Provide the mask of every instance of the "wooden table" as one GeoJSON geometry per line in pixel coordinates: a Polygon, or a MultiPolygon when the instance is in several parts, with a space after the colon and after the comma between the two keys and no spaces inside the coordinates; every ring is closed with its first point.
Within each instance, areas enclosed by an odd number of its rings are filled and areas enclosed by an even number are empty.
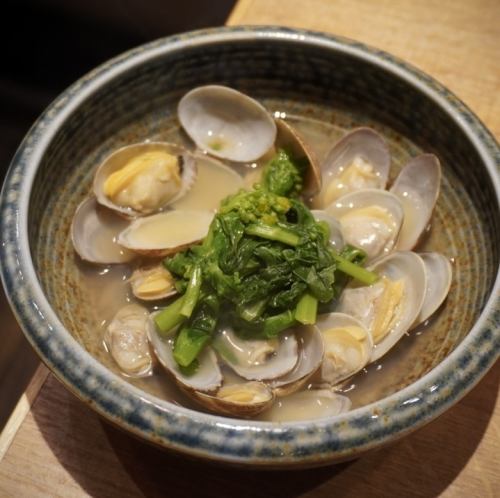
{"type": "MultiPolygon", "coordinates": [[[[188,461],[148,446],[109,426],[67,391],[41,365],[0,437],[0,497],[127,497],[154,496],[187,497],[203,496],[214,497],[362,497],[366,496],[395,497],[492,497],[500,495],[500,364],[497,364],[471,393],[441,417],[416,433],[389,447],[350,463],[314,470],[272,473],[230,470],[188,461]]],[[[473,109],[498,138],[500,133],[500,1],[491,0],[333,0],[239,0],[227,24],[278,24],[320,30],[353,38],[388,51],[412,63],[435,77],[451,89],[473,109]]]]}

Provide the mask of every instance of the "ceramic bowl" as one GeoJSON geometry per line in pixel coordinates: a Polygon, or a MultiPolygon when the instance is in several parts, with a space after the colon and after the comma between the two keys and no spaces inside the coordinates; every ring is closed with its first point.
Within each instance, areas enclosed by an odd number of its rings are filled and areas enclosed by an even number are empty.
{"type": "MultiPolygon", "coordinates": [[[[266,467],[313,466],[349,459],[393,441],[431,421],[466,394],[498,358],[500,313],[498,268],[500,256],[499,175],[500,151],[493,137],[469,109],[435,80],[389,55],[348,40],[310,32],[272,27],[224,28],[183,34],[144,45],[104,64],[75,83],[48,108],[31,129],[16,154],[6,178],[1,197],[1,262],[3,283],[15,313],[27,337],[49,368],[67,387],[102,416],[143,439],[191,456],[235,464],[266,467]],[[385,136],[392,152],[395,172],[407,159],[420,151],[435,152],[444,166],[444,180],[428,244],[454,259],[454,279],[448,301],[427,332],[409,335],[384,364],[383,375],[374,368],[368,374],[381,379],[361,397],[354,410],[335,418],[283,424],[225,418],[169,402],[168,395],[138,382],[132,383],[120,376],[102,348],[90,310],[96,303],[83,292],[80,282],[82,268],[69,241],[69,225],[76,205],[88,194],[95,165],[112,150],[129,143],[169,134],[178,127],[174,110],[179,99],[188,89],[207,83],[227,84],[260,99],[271,111],[301,114],[333,124],[338,136],[358,124],[373,126],[385,136]]],[[[106,289],[98,295],[101,301],[106,299],[106,289]]]]}

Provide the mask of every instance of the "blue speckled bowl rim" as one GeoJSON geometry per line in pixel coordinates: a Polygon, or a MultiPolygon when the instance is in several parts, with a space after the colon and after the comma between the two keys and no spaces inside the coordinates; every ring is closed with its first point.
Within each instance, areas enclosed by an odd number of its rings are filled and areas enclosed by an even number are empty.
{"type": "Polygon", "coordinates": [[[458,98],[429,76],[388,54],[351,40],[303,30],[269,26],[227,27],[196,31],[161,39],[130,51],[100,66],[79,80],[59,96],[33,125],[14,157],[3,186],[0,202],[2,243],[0,247],[1,277],[11,306],[28,339],[47,365],[68,388],[106,418],[140,437],[168,448],[195,456],[224,462],[273,467],[320,464],[348,459],[401,437],[435,418],[465,395],[493,365],[500,353],[500,271],[491,295],[474,327],[458,347],[440,364],[418,381],[387,398],[331,419],[280,424],[229,419],[190,410],[159,399],[134,387],[108,370],[82,348],[61,323],[45,297],[36,275],[28,244],[28,210],[32,183],[45,150],[64,121],[85,99],[116,76],[148,60],[193,46],[240,41],[281,41],[291,44],[307,44],[345,53],[373,64],[393,74],[418,90],[444,110],[474,145],[493,183],[500,206],[500,150],[496,141],[480,121],[458,98]]]}

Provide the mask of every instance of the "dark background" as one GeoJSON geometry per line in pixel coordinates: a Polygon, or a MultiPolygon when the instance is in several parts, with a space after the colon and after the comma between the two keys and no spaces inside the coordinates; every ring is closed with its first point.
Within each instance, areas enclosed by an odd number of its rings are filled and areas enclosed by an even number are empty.
{"type": "MultiPolygon", "coordinates": [[[[110,58],[136,46],[161,37],[184,31],[223,24],[236,0],[49,0],[27,1],[4,0],[1,4],[0,38],[1,42],[0,87],[0,177],[2,181],[15,150],[31,125],[47,105],[68,86],[85,73],[110,58]]],[[[0,289],[0,430],[33,373],[38,361],[19,329],[0,289]]]]}

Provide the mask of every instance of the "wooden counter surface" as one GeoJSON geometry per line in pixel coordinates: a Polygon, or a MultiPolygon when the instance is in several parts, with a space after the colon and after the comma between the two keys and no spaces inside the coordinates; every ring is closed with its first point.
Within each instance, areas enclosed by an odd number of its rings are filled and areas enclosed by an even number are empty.
{"type": "MultiPolygon", "coordinates": [[[[41,365],[0,437],[0,497],[157,497],[291,497],[326,498],[334,497],[500,497],[500,364],[497,364],[472,392],[445,414],[424,428],[389,447],[350,463],[313,470],[271,473],[225,469],[188,461],[144,444],[110,426],[68,392],[41,365]]],[[[500,2],[496,0],[292,0],[239,0],[228,20],[228,24],[277,24],[318,30],[353,38],[397,55],[425,71],[446,85],[477,113],[498,139],[500,135],[500,2]]]]}

